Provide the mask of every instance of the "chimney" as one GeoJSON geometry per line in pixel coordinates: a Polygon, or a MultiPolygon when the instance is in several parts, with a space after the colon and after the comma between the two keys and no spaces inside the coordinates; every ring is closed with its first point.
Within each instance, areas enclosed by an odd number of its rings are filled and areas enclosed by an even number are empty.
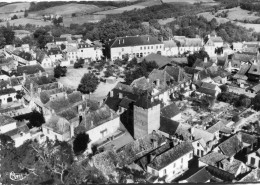
{"type": "Polygon", "coordinates": [[[55,110],[53,108],[51,111],[52,114],[55,114],[55,110]]]}
{"type": "Polygon", "coordinates": [[[48,78],[48,74],[47,72],[45,76],[48,78]]]}
{"type": "Polygon", "coordinates": [[[161,42],[163,42],[163,36],[161,36],[161,42]]]}
{"type": "Polygon", "coordinates": [[[148,79],[147,77],[147,83],[151,82],[150,81],[149,77],[148,79]]]}
{"type": "Polygon", "coordinates": [[[32,94],[33,91],[33,83],[30,83],[30,90],[32,94]]]}
{"type": "Polygon", "coordinates": [[[160,86],[160,79],[157,79],[156,82],[156,86],[160,86]]]}
{"type": "Polygon", "coordinates": [[[93,120],[91,120],[90,123],[90,128],[93,128],[94,124],[93,125],[93,120]]]}
{"type": "Polygon", "coordinates": [[[82,98],[83,102],[85,99],[85,95],[83,93],[82,98]]]}
{"type": "Polygon", "coordinates": [[[149,37],[148,35],[147,40],[149,43],[149,37]]]}
{"type": "Polygon", "coordinates": [[[194,133],[194,127],[191,127],[190,130],[191,135],[195,134],[194,133]]]}
{"type": "Polygon", "coordinates": [[[111,110],[110,114],[110,118],[113,119],[113,112],[111,110]]]}
{"type": "Polygon", "coordinates": [[[26,75],[27,74],[23,73],[23,78],[24,82],[26,79],[26,75]]]}
{"type": "Polygon", "coordinates": [[[120,43],[120,38],[118,41],[119,45],[120,43]]]}
{"type": "Polygon", "coordinates": [[[123,97],[122,93],[119,93],[119,98],[122,99],[123,97]]]}
{"type": "Polygon", "coordinates": [[[210,38],[210,34],[208,34],[208,40],[210,38]]]}
{"type": "Polygon", "coordinates": [[[122,41],[123,45],[124,43],[124,38],[122,41]]]}
{"type": "Polygon", "coordinates": [[[41,88],[38,88],[38,93],[41,93],[41,88]]]}
{"type": "Polygon", "coordinates": [[[42,76],[42,72],[43,71],[39,70],[39,76],[42,76]]]}
{"type": "Polygon", "coordinates": [[[242,144],[242,135],[240,131],[237,135],[237,137],[240,143],[241,142],[242,144]]]}
{"type": "Polygon", "coordinates": [[[233,163],[234,157],[235,156],[231,156],[229,159],[229,162],[232,163],[233,163]]]}
{"type": "Polygon", "coordinates": [[[207,57],[204,57],[204,63],[207,63],[208,61],[207,57]]]}
{"type": "Polygon", "coordinates": [[[110,93],[110,97],[113,97],[113,90],[111,90],[110,93]]]}
{"type": "Polygon", "coordinates": [[[154,102],[154,98],[152,96],[151,100],[152,104],[154,102]]]}
{"type": "Polygon", "coordinates": [[[68,99],[68,96],[66,92],[64,92],[64,95],[65,99],[68,99]]]}

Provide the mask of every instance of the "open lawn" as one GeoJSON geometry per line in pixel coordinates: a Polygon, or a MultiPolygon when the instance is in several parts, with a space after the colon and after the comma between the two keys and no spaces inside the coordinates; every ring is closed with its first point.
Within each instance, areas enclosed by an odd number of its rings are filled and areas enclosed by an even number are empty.
{"type": "MultiPolygon", "coordinates": [[[[88,73],[88,69],[86,68],[80,68],[76,69],[72,68],[68,68],[67,71],[66,77],[61,77],[61,78],[57,80],[65,86],[73,89],[77,89],[81,79],[85,73],[88,73]]],[[[91,99],[94,99],[98,101],[101,100],[107,96],[108,92],[114,88],[117,83],[118,82],[124,80],[119,78],[117,82],[112,84],[100,82],[97,89],[96,90],[91,96],[91,99]]],[[[50,68],[50,74],[53,70],[53,69],[51,70],[50,68]]]]}
{"type": "Polygon", "coordinates": [[[0,7],[0,13],[10,13],[20,11],[22,10],[23,12],[25,9],[29,9],[30,4],[29,2],[26,2],[22,3],[18,3],[8,4],[4,6],[0,7]]]}
{"type": "MultiPolygon", "coordinates": [[[[10,25],[14,25],[16,26],[20,25],[33,24],[37,26],[53,25],[52,24],[52,22],[48,21],[44,22],[43,20],[39,20],[26,18],[23,18],[19,19],[11,20],[9,21],[10,25]]],[[[1,21],[0,26],[2,25],[6,26],[6,22],[2,22],[1,21]]]]}
{"type": "Polygon", "coordinates": [[[136,9],[142,9],[150,6],[159,5],[161,4],[161,1],[157,0],[150,0],[145,2],[134,4],[136,5],[132,5],[124,7],[114,9],[105,11],[96,12],[95,14],[105,15],[110,14],[119,14],[125,12],[123,11],[128,11],[136,9]]]}

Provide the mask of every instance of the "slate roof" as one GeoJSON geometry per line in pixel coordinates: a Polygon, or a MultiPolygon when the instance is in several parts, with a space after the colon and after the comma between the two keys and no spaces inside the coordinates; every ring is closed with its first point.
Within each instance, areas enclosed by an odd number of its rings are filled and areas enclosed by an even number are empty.
{"type": "Polygon", "coordinates": [[[220,162],[223,164],[223,170],[231,174],[234,174],[235,175],[240,167],[240,166],[242,163],[241,161],[234,159],[233,160],[231,163],[229,160],[225,159],[220,162]]]}
{"type": "Polygon", "coordinates": [[[34,65],[20,66],[17,66],[17,76],[22,76],[24,72],[25,73],[29,75],[37,73],[40,71],[45,72],[44,68],[39,64],[34,65]]]}
{"type": "Polygon", "coordinates": [[[16,122],[16,120],[9,116],[4,115],[0,115],[0,126],[4,126],[14,122],[16,122]]]}
{"type": "Polygon", "coordinates": [[[209,60],[206,61],[208,62],[204,62],[204,59],[200,59],[198,57],[192,67],[198,69],[205,69],[213,65],[213,64],[214,63],[209,60]]]}
{"type": "Polygon", "coordinates": [[[191,143],[189,142],[183,142],[178,145],[177,145],[173,148],[167,151],[156,157],[155,158],[148,166],[154,169],[159,170],[167,166],[181,157],[190,152],[193,151],[193,147],[191,143]]]}
{"type": "Polygon", "coordinates": [[[150,82],[151,83],[152,83],[157,80],[159,80],[160,81],[159,88],[164,88],[168,85],[167,84],[166,82],[170,82],[173,77],[170,76],[167,72],[162,70],[154,69],[149,75],[148,77],[150,82]]]}
{"type": "Polygon", "coordinates": [[[176,133],[176,135],[181,136],[182,136],[185,141],[190,140],[190,136],[191,136],[190,130],[191,126],[189,125],[180,123],[177,128],[176,133]]]}
{"type": "Polygon", "coordinates": [[[163,41],[165,48],[177,47],[177,45],[175,41],[173,40],[166,40],[164,41],[163,41]]]}
{"type": "Polygon", "coordinates": [[[220,37],[210,37],[209,39],[214,42],[223,42],[223,39],[220,37]]]}
{"type": "Polygon", "coordinates": [[[14,93],[16,93],[16,90],[13,88],[7,88],[5,89],[1,89],[0,91],[0,95],[4,95],[14,93]]]}
{"type": "Polygon", "coordinates": [[[140,36],[135,36],[119,37],[110,41],[109,42],[108,44],[111,48],[120,47],[136,46],[141,45],[148,45],[163,44],[158,39],[149,35],[144,35],[140,36]],[[120,40],[120,45],[119,43],[120,40]]]}
{"type": "Polygon", "coordinates": [[[62,51],[59,49],[52,48],[46,53],[49,55],[53,55],[62,54],[62,51]]]}
{"type": "Polygon", "coordinates": [[[203,93],[206,94],[213,96],[215,96],[216,92],[216,90],[206,88],[202,87],[201,86],[198,90],[197,88],[197,92],[203,93]]]}
{"type": "Polygon", "coordinates": [[[175,134],[178,127],[180,123],[172,120],[168,118],[161,116],[160,119],[160,126],[159,130],[170,135],[174,135],[175,134]]]}
{"type": "Polygon", "coordinates": [[[77,47],[68,45],[66,49],[68,53],[69,52],[77,52],[78,50],[78,48],[77,47]]]}
{"type": "Polygon", "coordinates": [[[232,56],[232,60],[236,60],[245,62],[249,62],[255,59],[256,59],[256,55],[255,54],[251,54],[239,53],[234,53],[233,58],[232,56]]]}
{"type": "Polygon", "coordinates": [[[241,150],[243,146],[242,142],[238,139],[237,135],[233,135],[233,136],[229,138],[223,142],[218,145],[218,146],[225,156],[226,155],[230,157],[233,156],[241,150]]]}
{"type": "Polygon", "coordinates": [[[260,83],[258,84],[253,87],[252,86],[252,90],[254,90],[257,94],[260,90],[260,83]]]}
{"type": "Polygon", "coordinates": [[[24,125],[23,125],[7,132],[4,134],[10,136],[11,137],[15,137],[20,136],[21,131],[22,132],[26,134],[30,132],[30,130],[26,124],[24,125]]]}
{"type": "Polygon", "coordinates": [[[67,38],[65,37],[56,37],[54,38],[55,42],[63,41],[67,41],[67,38]]]}
{"type": "Polygon", "coordinates": [[[241,134],[241,138],[243,143],[250,144],[250,145],[256,142],[257,141],[257,137],[254,135],[243,132],[239,132],[238,134],[241,134]]]}
{"type": "Polygon", "coordinates": [[[190,67],[186,66],[184,68],[185,72],[191,75],[192,75],[199,72],[200,70],[190,67]]]}
{"type": "Polygon", "coordinates": [[[197,140],[202,138],[206,143],[210,141],[213,141],[215,137],[215,135],[205,130],[204,130],[197,128],[193,128],[193,132],[192,135],[194,136],[194,140],[197,140]]]}
{"type": "Polygon", "coordinates": [[[171,57],[172,62],[174,62],[180,64],[188,64],[188,62],[187,57],[180,57],[182,58],[178,57],[171,57]]]}
{"type": "Polygon", "coordinates": [[[156,63],[158,66],[160,68],[165,66],[171,64],[171,59],[169,57],[163,56],[159,54],[152,53],[141,59],[141,61],[147,60],[145,61],[149,62],[154,62],[152,61],[156,62],[156,63]]]}
{"type": "Polygon", "coordinates": [[[43,104],[47,104],[45,103],[49,102],[50,98],[51,95],[63,92],[63,89],[58,88],[60,89],[58,89],[54,88],[56,89],[46,90],[41,92],[39,96],[40,96],[40,99],[43,104]]]}
{"type": "Polygon", "coordinates": [[[171,119],[172,118],[180,113],[181,113],[181,112],[178,107],[177,107],[175,103],[173,103],[169,105],[164,107],[164,108],[161,109],[161,116],[163,116],[171,119]]]}

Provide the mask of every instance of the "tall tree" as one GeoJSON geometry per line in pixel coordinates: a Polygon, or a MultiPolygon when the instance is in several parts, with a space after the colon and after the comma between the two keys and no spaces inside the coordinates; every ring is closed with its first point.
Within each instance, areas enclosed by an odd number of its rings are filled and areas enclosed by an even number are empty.
{"type": "Polygon", "coordinates": [[[73,150],[76,156],[77,155],[82,154],[87,148],[89,141],[89,136],[85,133],[79,133],[78,135],[77,133],[75,140],[73,142],[73,150]]]}
{"type": "Polygon", "coordinates": [[[81,80],[79,85],[78,87],[78,91],[82,92],[84,94],[89,94],[90,97],[90,93],[93,93],[96,89],[99,83],[99,81],[97,77],[96,78],[95,74],[91,73],[85,73],[81,80]]]}

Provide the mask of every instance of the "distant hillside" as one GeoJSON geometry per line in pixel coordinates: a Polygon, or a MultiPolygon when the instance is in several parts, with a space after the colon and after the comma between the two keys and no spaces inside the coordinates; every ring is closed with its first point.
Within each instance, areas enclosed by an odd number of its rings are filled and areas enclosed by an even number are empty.
{"type": "Polygon", "coordinates": [[[24,2],[26,3],[16,3],[8,4],[10,3],[6,4],[8,3],[2,4],[1,2],[0,7],[0,13],[7,13],[20,12],[21,10],[24,11],[25,9],[29,9],[30,5],[30,3],[28,2],[24,2]]]}

